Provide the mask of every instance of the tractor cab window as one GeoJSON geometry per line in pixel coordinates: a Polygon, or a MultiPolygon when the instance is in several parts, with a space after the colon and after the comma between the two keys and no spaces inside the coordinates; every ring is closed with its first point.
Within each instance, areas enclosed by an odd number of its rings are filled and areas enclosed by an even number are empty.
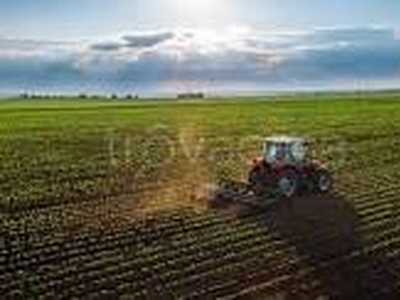
{"type": "Polygon", "coordinates": [[[270,143],[266,143],[264,146],[264,155],[267,160],[268,161],[272,161],[274,158],[276,154],[277,149],[276,149],[275,145],[270,143]]]}
{"type": "Polygon", "coordinates": [[[265,146],[265,151],[264,151],[267,161],[272,162],[277,160],[281,160],[286,158],[287,148],[286,150],[285,144],[275,143],[267,143],[265,146]]]}
{"type": "Polygon", "coordinates": [[[304,143],[298,142],[291,144],[291,148],[290,152],[293,160],[296,161],[302,161],[306,160],[308,156],[308,152],[307,147],[304,143]]]}

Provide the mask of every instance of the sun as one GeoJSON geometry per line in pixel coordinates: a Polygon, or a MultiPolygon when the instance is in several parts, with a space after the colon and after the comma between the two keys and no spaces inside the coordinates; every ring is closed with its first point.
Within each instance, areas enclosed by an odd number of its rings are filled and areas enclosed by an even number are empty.
{"type": "Polygon", "coordinates": [[[169,0],[172,7],[181,15],[185,15],[189,17],[203,17],[207,15],[212,13],[214,8],[217,1],[209,0],[169,0]]]}
{"type": "Polygon", "coordinates": [[[231,6],[228,0],[168,0],[170,8],[172,8],[178,17],[184,19],[189,19],[200,24],[204,21],[212,19],[221,19],[221,21],[226,20],[230,17],[231,13],[231,6]]]}

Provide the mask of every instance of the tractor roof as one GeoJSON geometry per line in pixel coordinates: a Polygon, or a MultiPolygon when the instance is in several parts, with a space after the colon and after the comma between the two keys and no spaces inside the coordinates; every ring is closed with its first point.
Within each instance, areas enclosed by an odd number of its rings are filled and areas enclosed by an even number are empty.
{"type": "Polygon", "coordinates": [[[298,137],[284,136],[274,136],[266,138],[265,137],[265,142],[274,143],[289,143],[305,143],[306,141],[306,139],[298,137]]]}

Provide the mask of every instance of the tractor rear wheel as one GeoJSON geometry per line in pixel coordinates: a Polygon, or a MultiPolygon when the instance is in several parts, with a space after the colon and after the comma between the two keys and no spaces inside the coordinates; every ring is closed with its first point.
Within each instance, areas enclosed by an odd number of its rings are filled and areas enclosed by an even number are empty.
{"type": "Polygon", "coordinates": [[[314,183],[316,192],[321,193],[328,193],[332,186],[332,178],[330,173],[326,170],[318,170],[316,174],[314,179],[314,183]]]}
{"type": "Polygon", "coordinates": [[[288,170],[284,170],[279,176],[278,181],[278,188],[280,195],[284,196],[286,198],[290,198],[294,197],[297,193],[298,192],[299,180],[297,173],[293,170],[289,169],[288,170]]]}

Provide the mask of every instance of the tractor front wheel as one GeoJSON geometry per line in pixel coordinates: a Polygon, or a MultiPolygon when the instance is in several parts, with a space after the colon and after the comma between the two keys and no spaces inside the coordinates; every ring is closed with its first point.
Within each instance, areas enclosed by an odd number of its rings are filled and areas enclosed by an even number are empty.
{"type": "Polygon", "coordinates": [[[316,173],[315,178],[315,188],[316,192],[321,193],[328,193],[332,186],[332,178],[329,172],[325,170],[320,170],[316,173]]]}
{"type": "Polygon", "coordinates": [[[291,198],[295,196],[298,190],[299,180],[297,173],[293,170],[288,169],[290,170],[286,170],[281,173],[278,179],[278,188],[280,195],[284,196],[286,198],[291,198]]]}

